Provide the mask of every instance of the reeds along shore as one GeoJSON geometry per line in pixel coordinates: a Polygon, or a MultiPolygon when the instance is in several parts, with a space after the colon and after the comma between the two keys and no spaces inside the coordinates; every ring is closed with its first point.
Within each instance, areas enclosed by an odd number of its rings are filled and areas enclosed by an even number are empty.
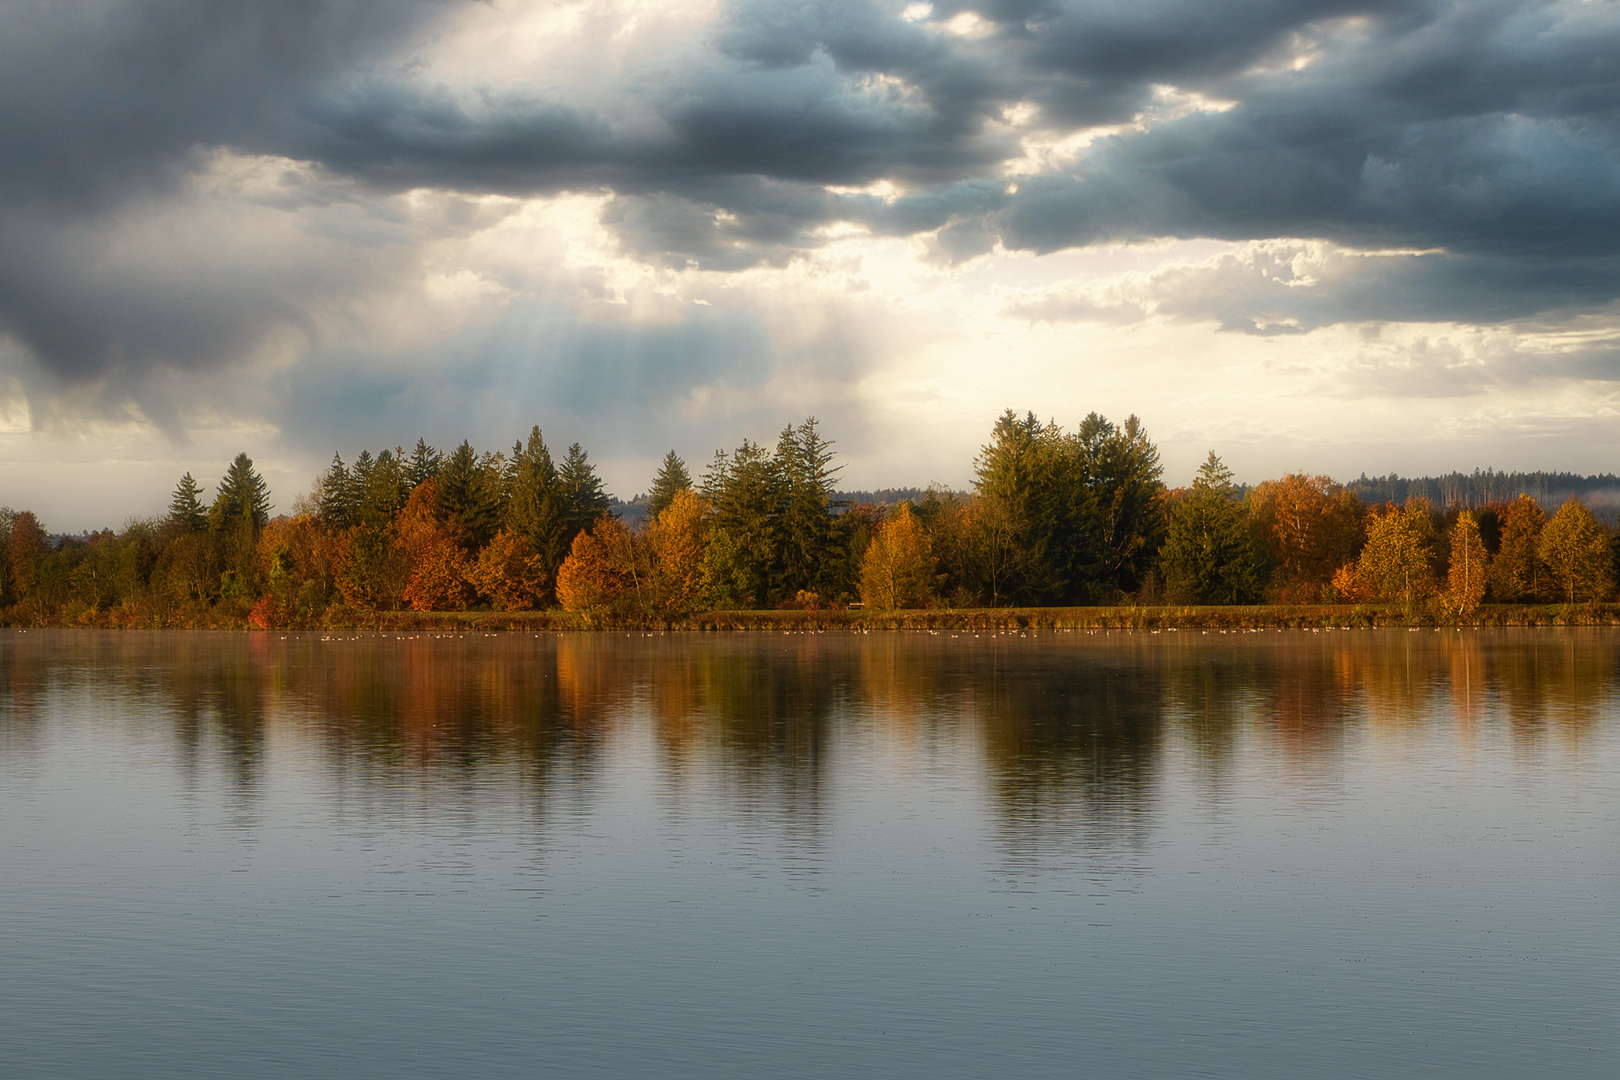
{"type": "MultiPolygon", "coordinates": [[[[1620,626],[1620,603],[1485,605],[1462,617],[1435,607],[1419,610],[1396,605],[1263,605],[1239,606],[1136,605],[1084,607],[933,609],[881,611],[861,609],[714,611],[673,618],[593,614],[563,610],[434,612],[331,610],[320,621],[283,623],[277,631],[601,631],[751,632],[868,631],[1191,630],[1349,629],[1435,627],[1620,626]]],[[[95,629],[181,629],[231,631],[264,631],[272,628],[252,625],[248,619],[219,617],[133,622],[116,611],[102,611],[71,622],[48,625],[95,629]]]]}

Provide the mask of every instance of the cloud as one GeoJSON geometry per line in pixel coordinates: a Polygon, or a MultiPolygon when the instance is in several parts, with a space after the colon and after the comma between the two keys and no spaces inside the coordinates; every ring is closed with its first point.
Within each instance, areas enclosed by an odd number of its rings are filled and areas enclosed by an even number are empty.
{"type": "Polygon", "coordinates": [[[772,407],[812,401],[858,412],[858,385],[883,363],[912,363],[944,321],[907,312],[904,292],[858,297],[899,244],[923,268],[891,279],[949,290],[983,264],[1005,272],[1072,253],[1205,239],[1230,246],[1226,256],[1136,273],[1002,282],[1001,307],[970,326],[988,342],[996,318],[1119,328],[1205,324],[1271,343],[1343,327],[1589,334],[1592,344],[1500,351],[1480,363],[1439,361],[1409,333],[1414,378],[1393,362],[1370,364],[1363,386],[1398,396],[1485,378],[1607,379],[1620,261],[1620,14],[1614,3],[1561,0],[946,0],[922,7],[897,0],[594,0],[564,7],[517,0],[300,0],[257,6],[214,0],[14,0],[0,15],[0,369],[38,428],[132,416],[179,439],[222,416],[316,440],[330,427],[444,422],[448,427],[519,401],[659,440],[719,415],[763,420],[772,407]],[[798,305],[834,328],[800,340],[784,312],[798,305]],[[845,289],[803,283],[843,258],[845,289]],[[526,214],[560,211],[525,233],[526,214]]]}

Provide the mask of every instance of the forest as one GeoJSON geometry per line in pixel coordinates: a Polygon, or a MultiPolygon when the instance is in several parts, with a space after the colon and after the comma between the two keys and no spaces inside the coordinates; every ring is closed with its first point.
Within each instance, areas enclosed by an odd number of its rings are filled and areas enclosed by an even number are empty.
{"type": "Polygon", "coordinates": [[[356,625],[375,612],[567,611],[586,625],[676,625],[694,613],[714,611],[964,609],[1099,605],[1383,604],[1429,618],[1465,617],[1484,604],[1614,601],[1620,540],[1575,493],[1557,507],[1497,482],[1452,485],[1462,496],[1441,503],[1422,493],[1374,502],[1327,477],[1296,473],[1241,487],[1213,451],[1187,487],[1167,488],[1157,450],[1135,415],[1118,425],[1093,412],[1072,430],[1009,410],[997,419],[976,460],[972,491],[885,489],[894,502],[855,501],[839,495],[834,450],[814,418],[783,428],[773,445],[748,441],[715,455],[698,476],[671,450],[634,513],[620,516],[581,445],[554,457],[537,426],[506,452],[479,451],[466,441],[447,453],[426,444],[339,456],[285,514],[274,516],[269,488],[245,452],[230,463],[210,499],[189,472],[178,479],[166,515],[83,536],[53,536],[29,510],[0,509],[0,619],[13,626],[223,627],[288,628],[356,625]]]}

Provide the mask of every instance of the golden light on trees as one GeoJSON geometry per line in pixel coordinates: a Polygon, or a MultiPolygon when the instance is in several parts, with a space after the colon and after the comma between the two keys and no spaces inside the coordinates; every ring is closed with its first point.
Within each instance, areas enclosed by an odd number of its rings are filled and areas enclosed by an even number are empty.
{"type": "Polygon", "coordinates": [[[1450,555],[1446,595],[1450,607],[1460,614],[1470,614],[1477,608],[1485,593],[1487,570],[1487,555],[1476,519],[1471,512],[1464,510],[1459,515],[1450,535],[1450,555]]]}
{"type": "Polygon", "coordinates": [[[872,609],[885,610],[922,606],[930,598],[935,564],[928,537],[907,504],[901,504],[897,511],[881,526],[869,545],[862,561],[860,586],[863,603],[872,609]]]}
{"type": "Polygon", "coordinates": [[[1570,603],[1603,599],[1613,590],[1612,563],[1607,537],[1590,510],[1572,495],[1541,531],[1536,552],[1550,579],[1549,583],[1560,598],[1570,603]]]}

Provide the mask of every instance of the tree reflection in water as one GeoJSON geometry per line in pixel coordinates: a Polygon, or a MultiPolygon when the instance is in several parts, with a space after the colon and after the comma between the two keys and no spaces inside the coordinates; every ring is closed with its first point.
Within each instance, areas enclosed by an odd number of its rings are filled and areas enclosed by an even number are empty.
{"type": "Polygon", "coordinates": [[[678,817],[694,788],[717,784],[735,815],[798,851],[809,870],[829,825],[829,772],[875,731],[887,745],[967,747],[993,810],[996,839],[1011,869],[1059,849],[1127,868],[1151,831],[1168,747],[1177,749],[1217,793],[1241,749],[1253,746],[1280,760],[1329,769],[1347,737],[1451,737],[1463,749],[1487,727],[1505,725],[1517,749],[1533,754],[1550,734],[1577,746],[1614,706],[1619,635],[1599,628],[1566,629],[1201,633],[667,635],[391,634],[302,635],[41,631],[0,635],[0,749],[25,754],[47,710],[80,700],[120,724],[167,724],[186,770],[218,766],[247,806],[260,796],[271,742],[316,756],[335,790],[362,800],[372,790],[410,788],[414,797],[507,798],[515,788],[539,811],[561,800],[593,801],[610,754],[639,740],[653,748],[649,776],[661,812],[678,817]]]}

